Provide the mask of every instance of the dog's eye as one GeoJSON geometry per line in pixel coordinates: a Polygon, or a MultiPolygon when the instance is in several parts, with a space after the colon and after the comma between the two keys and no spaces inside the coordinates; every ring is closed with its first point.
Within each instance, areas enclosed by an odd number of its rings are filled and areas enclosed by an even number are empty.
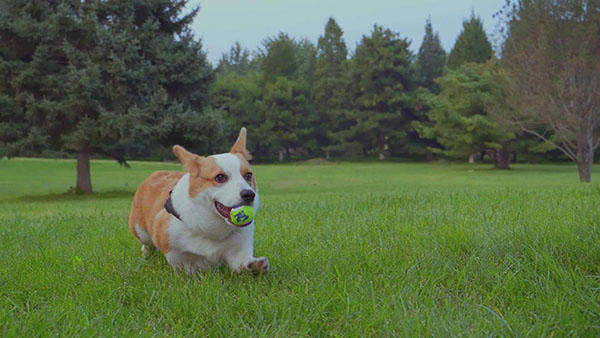
{"type": "Polygon", "coordinates": [[[225,183],[228,179],[229,178],[225,175],[223,174],[219,174],[215,177],[215,181],[218,183],[225,183]]]}
{"type": "Polygon", "coordinates": [[[254,175],[250,172],[249,172],[244,175],[244,179],[247,181],[251,181],[253,176],[254,175]]]}

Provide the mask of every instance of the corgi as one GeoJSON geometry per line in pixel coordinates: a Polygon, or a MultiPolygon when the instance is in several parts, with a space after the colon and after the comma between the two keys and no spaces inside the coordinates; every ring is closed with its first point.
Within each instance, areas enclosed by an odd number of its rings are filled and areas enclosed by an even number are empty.
{"type": "Polygon", "coordinates": [[[130,230],[141,242],[142,255],[146,257],[155,249],[161,250],[170,265],[176,270],[180,269],[189,274],[205,271],[210,268],[224,263],[234,272],[249,272],[255,274],[263,274],[269,271],[269,261],[267,257],[254,257],[254,239],[255,225],[254,220],[243,226],[236,226],[229,220],[232,207],[247,205],[254,207],[258,212],[260,201],[256,179],[249,164],[250,155],[246,148],[246,128],[241,128],[239,135],[230,152],[204,157],[190,152],[178,145],[173,146],[173,152],[183,165],[186,172],[168,171],[158,171],[149,176],[138,188],[133,199],[129,221],[130,230]]]}

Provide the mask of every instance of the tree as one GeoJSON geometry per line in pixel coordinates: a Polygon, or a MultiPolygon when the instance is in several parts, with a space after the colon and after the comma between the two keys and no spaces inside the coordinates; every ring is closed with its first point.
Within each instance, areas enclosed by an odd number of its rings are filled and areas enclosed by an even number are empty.
{"type": "Polygon", "coordinates": [[[280,33],[278,37],[267,40],[265,44],[265,52],[262,57],[262,66],[264,82],[263,90],[263,103],[265,107],[264,119],[259,129],[270,152],[278,154],[279,161],[292,154],[292,152],[311,153],[316,147],[314,132],[316,122],[315,113],[312,97],[312,88],[316,66],[317,48],[308,40],[295,41],[286,34],[280,33]]]}
{"type": "Polygon", "coordinates": [[[437,32],[434,34],[430,19],[427,19],[425,27],[425,35],[418,53],[416,65],[417,71],[416,70],[417,85],[426,88],[434,94],[439,94],[439,86],[435,83],[435,79],[443,75],[444,67],[446,63],[446,53],[442,46],[437,32]]]}
{"type": "MultiPolygon", "coordinates": [[[[427,19],[425,27],[425,33],[415,64],[415,80],[416,84],[419,88],[415,91],[415,122],[427,122],[429,107],[426,102],[430,93],[439,94],[440,90],[439,86],[435,80],[443,75],[447,57],[446,53],[441,45],[438,33],[434,33],[430,19],[427,19]]],[[[434,159],[431,149],[441,147],[435,139],[430,139],[420,138],[418,133],[412,132],[410,142],[411,146],[410,153],[418,155],[425,155],[426,160],[430,161],[434,159]]]]}
{"type": "Polygon", "coordinates": [[[286,77],[296,77],[299,67],[296,51],[297,43],[285,33],[281,33],[275,38],[269,38],[263,42],[264,50],[260,58],[261,60],[261,69],[266,83],[276,81],[277,77],[281,76],[286,77]]]}
{"type": "Polygon", "coordinates": [[[471,16],[470,20],[463,21],[463,29],[456,41],[454,47],[448,56],[447,67],[451,69],[455,69],[467,62],[472,62],[481,63],[487,61],[494,55],[492,47],[483,28],[483,25],[479,17],[476,17],[474,13],[471,16]]]}
{"type": "Polygon", "coordinates": [[[465,63],[455,70],[448,70],[446,74],[438,80],[441,90],[439,95],[429,95],[428,102],[430,106],[429,117],[432,123],[414,123],[423,138],[435,138],[444,148],[444,153],[452,157],[468,156],[483,151],[491,153],[496,168],[503,169],[509,169],[509,154],[508,143],[515,138],[515,133],[506,129],[498,122],[496,115],[505,112],[499,106],[504,100],[505,89],[502,72],[496,61],[491,61],[485,64],[465,63]]]}
{"type": "Polygon", "coordinates": [[[600,33],[600,5],[597,1],[575,0],[533,0],[512,2],[506,5],[508,16],[508,37],[504,46],[503,59],[511,87],[511,99],[516,108],[511,120],[524,131],[532,134],[547,142],[552,144],[577,164],[580,181],[590,182],[594,151],[600,143],[600,33]]]}
{"type": "MultiPolygon", "coordinates": [[[[256,133],[265,122],[265,116],[266,108],[264,102],[264,87],[262,84],[262,74],[255,69],[244,74],[238,74],[235,70],[225,71],[219,74],[211,92],[212,94],[212,104],[214,108],[223,111],[229,127],[229,138],[236,138],[238,130],[242,127],[246,127],[256,133]]],[[[263,158],[269,156],[269,147],[265,139],[261,137],[249,138],[249,149],[252,149],[252,154],[254,158],[263,158]]]]}
{"type": "Polygon", "coordinates": [[[252,67],[252,63],[250,58],[250,54],[248,50],[244,48],[242,48],[240,43],[236,42],[231,48],[229,53],[223,53],[217,68],[217,72],[223,73],[234,72],[238,74],[244,74],[248,72],[252,67]]]}
{"type": "Polygon", "coordinates": [[[395,33],[388,29],[375,25],[370,36],[364,36],[356,49],[351,66],[350,82],[347,88],[348,94],[351,99],[350,103],[353,108],[347,112],[344,118],[351,120],[351,125],[346,129],[332,134],[337,141],[336,150],[364,155],[372,153],[376,153],[381,161],[385,159],[392,144],[407,144],[406,135],[411,129],[410,122],[413,118],[412,113],[412,75],[411,71],[412,55],[408,48],[410,43],[406,39],[402,39],[395,33]]]}
{"type": "Polygon", "coordinates": [[[0,140],[4,154],[10,156],[22,153],[23,148],[35,152],[45,148],[73,150],[77,152],[77,191],[92,192],[90,172],[90,157],[92,153],[112,154],[116,150],[141,144],[147,146],[158,143],[175,143],[194,144],[195,151],[217,147],[224,126],[218,112],[204,110],[208,102],[208,88],[214,77],[199,43],[194,40],[188,27],[198,10],[181,15],[187,1],[169,1],[159,0],[128,3],[117,1],[78,1],[36,2],[17,0],[2,0],[1,4],[0,31],[3,43],[0,52],[0,140]]]}
{"type": "Polygon", "coordinates": [[[291,155],[290,151],[297,151],[301,149],[309,150],[315,146],[312,135],[315,122],[314,110],[310,98],[310,91],[309,86],[305,79],[301,78],[296,79],[287,77],[279,76],[265,87],[264,102],[265,108],[264,119],[257,129],[257,134],[263,135],[262,139],[272,154],[277,152],[279,161],[283,161],[285,157],[291,155]]]}
{"type": "Polygon", "coordinates": [[[327,159],[330,154],[328,147],[332,144],[332,140],[329,134],[342,130],[346,127],[345,122],[341,117],[346,101],[346,86],[347,56],[348,52],[342,36],[343,32],[335,20],[330,17],[326,25],[324,34],[319,38],[317,48],[317,61],[315,73],[315,83],[313,92],[314,99],[319,121],[316,132],[317,140],[321,149],[325,150],[327,159]]]}

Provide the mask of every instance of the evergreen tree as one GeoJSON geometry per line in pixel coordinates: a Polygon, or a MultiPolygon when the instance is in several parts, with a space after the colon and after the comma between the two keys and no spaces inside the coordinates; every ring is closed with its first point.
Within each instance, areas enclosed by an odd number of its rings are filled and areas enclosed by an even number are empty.
{"type": "Polygon", "coordinates": [[[430,19],[427,19],[425,27],[425,34],[420,48],[418,53],[416,66],[417,70],[417,85],[423,87],[436,94],[439,94],[439,86],[435,83],[435,79],[443,75],[443,72],[446,61],[446,53],[442,46],[437,31],[435,34],[433,31],[430,19]]]}
{"type": "Polygon", "coordinates": [[[492,58],[494,54],[492,47],[483,28],[483,25],[479,17],[476,17],[474,13],[471,16],[470,20],[463,21],[463,30],[458,37],[453,48],[448,57],[447,64],[448,68],[455,69],[467,62],[471,62],[482,63],[492,58]]]}
{"type": "Polygon", "coordinates": [[[210,151],[219,146],[219,139],[224,128],[219,115],[211,111],[203,112],[208,102],[208,89],[214,77],[199,43],[194,40],[188,27],[198,10],[182,15],[186,1],[153,0],[128,3],[119,1],[105,1],[75,2],[71,1],[35,2],[20,0],[3,0],[0,21],[3,47],[0,51],[0,116],[0,139],[5,155],[15,155],[28,148],[32,153],[46,148],[77,151],[77,189],[84,192],[92,192],[89,161],[92,153],[109,154],[119,158],[133,147],[147,148],[157,143],[184,143],[196,151],[210,151]],[[15,126],[19,128],[6,132],[15,126]]]}
{"type": "Polygon", "coordinates": [[[238,74],[245,74],[251,69],[252,63],[250,58],[250,54],[248,50],[244,48],[242,48],[240,43],[236,42],[231,48],[229,53],[224,53],[219,61],[217,72],[221,73],[225,73],[234,72],[238,74]]]}
{"type": "Polygon", "coordinates": [[[444,148],[443,152],[447,155],[453,157],[466,157],[476,153],[489,152],[492,157],[497,168],[508,169],[509,144],[515,137],[515,133],[498,122],[497,114],[503,114],[507,109],[505,97],[507,88],[503,74],[496,62],[491,61],[483,64],[471,63],[465,63],[455,70],[450,70],[438,80],[442,90],[439,95],[430,94],[428,100],[430,107],[429,118],[432,123],[415,123],[422,137],[436,139],[444,148]]]}
{"type": "Polygon", "coordinates": [[[225,111],[230,126],[246,126],[264,137],[252,139],[253,156],[268,160],[276,155],[282,160],[286,157],[295,154],[308,155],[314,153],[316,146],[314,131],[316,125],[315,112],[312,97],[312,90],[316,65],[316,47],[308,40],[296,41],[283,32],[276,37],[265,40],[263,49],[258,55],[255,62],[261,66],[244,74],[233,71],[221,72],[212,93],[213,107],[225,111]]]}
{"type": "Polygon", "coordinates": [[[315,114],[311,91],[316,67],[316,47],[307,40],[296,41],[284,33],[280,33],[278,37],[265,42],[266,53],[262,58],[262,66],[264,82],[263,102],[265,109],[263,123],[258,126],[260,134],[264,135],[263,139],[270,153],[276,153],[280,161],[294,153],[302,153],[306,154],[312,152],[316,146],[314,139],[315,114]]]}
{"type": "MultiPolygon", "coordinates": [[[[237,137],[237,133],[241,127],[246,127],[258,135],[258,130],[265,120],[264,88],[262,84],[262,75],[260,71],[256,70],[252,70],[244,74],[239,74],[234,71],[227,72],[219,75],[212,90],[212,98],[211,102],[214,108],[223,112],[229,126],[229,138],[233,138],[237,137]]],[[[265,139],[260,137],[253,137],[248,139],[249,144],[247,149],[252,149],[252,154],[254,158],[265,158],[269,156],[269,147],[265,139]]]]}
{"type": "Polygon", "coordinates": [[[326,151],[326,157],[329,157],[329,147],[332,142],[329,134],[344,129],[347,125],[342,118],[342,110],[346,104],[347,97],[346,94],[347,50],[346,45],[342,37],[343,33],[342,30],[333,18],[330,17],[325,27],[324,35],[319,38],[317,48],[317,60],[314,90],[314,98],[319,122],[315,132],[320,148],[326,151]]]}
{"type": "Polygon", "coordinates": [[[264,81],[267,83],[276,81],[276,77],[296,77],[299,68],[299,64],[296,56],[297,46],[296,42],[285,33],[281,33],[275,38],[269,38],[263,42],[265,50],[261,56],[261,68],[264,77],[264,81]]]}
{"type": "Polygon", "coordinates": [[[412,113],[413,95],[412,91],[413,83],[413,76],[411,72],[412,55],[408,48],[410,43],[406,39],[402,39],[395,33],[376,24],[370,36],[363,36],[361,43],[357,46],[351,66],[351,76],[349,85],[347,89],[353,109],[348,111],[344,117],[350,120],[352,124],[346,129],[332,134],[338,143],[331,149],[351,153],[357,153],[363,155],[376,153],[381,160],[385,159],[392,145],[396,147],[407,144],[407,134],[411,131],[410,122],[414,117],[412,113]]]}
{"type": "Polygon", "coordinates": [[[309,86],[304,78],[293,78],[278,76],[274,81],[266,85],[263,103],[265,108],[263,121],[257,127],[257,134],[262,135],[262,141],[269,150],[270,154],[277,154],[279,161],[294,154],[307,155],[306,151],[312,150],[315,146],[312,134],[315,123],[309,86]]]}

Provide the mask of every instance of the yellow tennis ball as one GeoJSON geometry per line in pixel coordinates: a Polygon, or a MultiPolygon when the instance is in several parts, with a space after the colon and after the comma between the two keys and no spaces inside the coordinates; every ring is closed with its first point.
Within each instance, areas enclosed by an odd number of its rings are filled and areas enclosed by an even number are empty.
{"type": "Polygon", "coordinates": [[[230,219],[232,223],[238,226],[245,226],[251,223],[255,216],[255,209],[251,206],[245,205],[243,206],[235,207],[231,209],[230,215],[230,219]]]}

